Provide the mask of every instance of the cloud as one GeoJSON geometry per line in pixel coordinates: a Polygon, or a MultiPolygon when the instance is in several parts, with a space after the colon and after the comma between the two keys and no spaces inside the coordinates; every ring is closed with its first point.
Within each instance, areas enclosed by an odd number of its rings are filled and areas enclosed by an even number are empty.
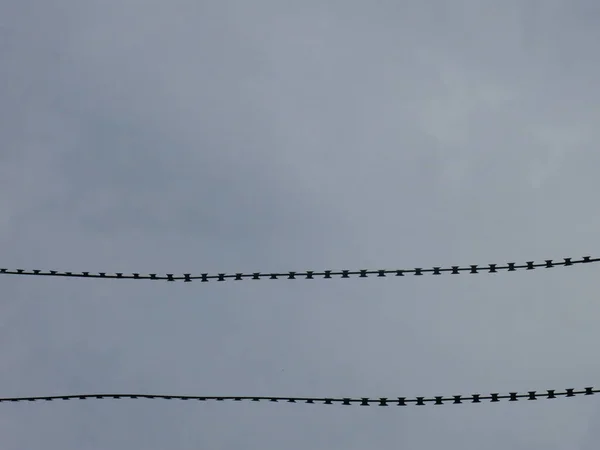
{"type": "MultiPolygon", "coordinates": [[[[497,263],[593,254],[600,215],[595,212],[598,66],[594,58],[597,6],[589,1],[516,2],[304,2],[289,6],[278,2],[102,1],[0,2],[0,99],[0,189],[0,240],[6,267],[155,273],[418,267],[497,263]]],[[[129,391],[192,394],[390,396],[445,395],[588,386],[597,377],[600,367],[590,356],[595,350],[594,266],[499,274],[375,279],[167,283],[17,278],[3,277],[0,332],[6,369],[0,376],[5,396],[93,391],[129,391]]],[[[0,405],[6,448],[183,448],[212,447],[363,448],[374,443],[471,448],[587,448],[594,439],[594,398],[401,409],[314,407],[308,405],[87,402],[0,405]]]]}

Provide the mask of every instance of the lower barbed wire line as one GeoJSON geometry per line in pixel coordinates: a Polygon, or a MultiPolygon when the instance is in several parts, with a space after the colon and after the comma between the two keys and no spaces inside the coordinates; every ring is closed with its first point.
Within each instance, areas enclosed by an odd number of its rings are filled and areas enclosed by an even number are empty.
{"type": "Polygon", "coordinates": [[[15,275],[78,278],[123,279],[165,281],[180,281],[189,282],[196,280],[207,282],[212,280],[221,281],[231,280],[238,281],[248,279],[252,280],[269,279],[314,279],[349,278],[354,277],[365,278],[371,276],[379,277],[412,275],[421,276],[426,274],[441,275],[446,273],[453,274],[459,274],[465,272],[470,274],[493,273],[505,271],[511,272],[519,270],[533,270],[539,268],[549,268],[599,262],[600,258],[593,258],[589,256],[585,256],[578,260],[571,258],[563,258],[563,261],[546,260],[539,263],[532,261],[520,264],[514,263],[507,263],[503,265],[495,264],[441,267],[404,269],[388,269],[330,270],[295,272],[271,272],[198,274],[186,273],[179,275],[168,273],[164,275],[132,273],[128,274],[117,272],[113,273],[103,272],[94,273],[85,271],[79,272],[51,271],[0,268],[0,275],[15,275]]]}
{"type": "Polygon", "coordinates": [[[0,399],[0,403],[66,400],[135,399],[133,400],[146,399],[216,401],[227,401],[276,402],[299,403],[333,405],[331,404],[369,406],[373,404],[377,406],[406,406],[410,404],[421,406],[431,403],[435,405],[491,402],[495,403],[504,400],[515,402],[521,399],[531,400],[546,399],[554,399],[560,397],[574,397],[580,395],[590,396],[600,392],[600,388],[586,387],[581,390],[567,389],[563,391],[547,390],[545,392],[529,391],[525,393],[513,392],[506,394],[493,393],[485,395],[481,394],[421,397],[382,397],[378,398],[370,397],[275,397],[253,396],[194,396],[151,394],[78,394],[59,396],[5,397],[0,399]]]}

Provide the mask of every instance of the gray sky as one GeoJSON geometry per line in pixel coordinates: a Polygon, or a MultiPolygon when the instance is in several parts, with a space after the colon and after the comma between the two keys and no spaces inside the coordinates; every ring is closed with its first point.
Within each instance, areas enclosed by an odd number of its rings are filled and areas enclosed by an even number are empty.
{"type": "MultiPolygon", "coordinates": [[[[53,0],[0,0],[0,241],[3,267],[122,272],[214,272],[434,266],[600,255],[597,243],[598,138],[600,3],[591,0],[325,1],[53,0]]],[[[439,395],[573,388],[599,384],[598,329],[595,265],[500,275],[228,283],[155,283],[1,277],[1,396],[47,395],[92,392],[128,392],[200,395],[395,396],[439,395]]],[[[414,408],[353,408],[282,404],[113,401],[0,404],[2,449],[326,449],[405,448],[587,450],[598,447],[600,407],[596,396],[548,401],[414,408]]]]}

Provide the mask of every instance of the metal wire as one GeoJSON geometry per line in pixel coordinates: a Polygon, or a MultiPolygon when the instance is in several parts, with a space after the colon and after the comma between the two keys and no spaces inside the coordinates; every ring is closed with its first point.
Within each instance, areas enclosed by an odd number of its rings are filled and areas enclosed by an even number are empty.
{"type": "Polygon", "coordinates": [[[233,280],[237,281],[247,279],[255,280],[266,279],[312,279],[319,278],[330,279],[335,277],[344,278],[356,277],[365,278],[371,275],[378,277],[411,275],[419,276],[429,273],[436,275],[447,273],[456,275],[465,272],[470,274],[495,273],[503,271],[512,272],[520,269],[531,270],[538,268],[549,268],[599,262],[600,258],[593,258],[585,256],[581,259],[565,258],[561,261],[546,260],[539,263],[532,261],[520,264],[515,263],[478,265],[404,269],[388,269],[332,270],[293,272],[295,271],[272,273],[257,272],[251,273],[221,273],[213,274],[203,273],[196,275],[189,273],[178,275],[168,273],[164,275],[135,273],[127,274],[118,272],[114,273],[101,272],[93,273],[85,271],[81,272],[14,269],[0,268],[0,275],[46,276],[55,277],[82,278],[120,279],[177,281],[190,282],[194,280],[205,282],[212,280],[220,281],[233,280]]]}
{"type": "Polygon", "coordinates": [[[587,387],[582,390],[568,389],[562,391],[550,390],[540,393],[531,390],[526,393],[511,392],[507,394],[492,393],[487,395],[474,394],[468,395],[438,396],[406,398],[407,397],[357,398],[297,397],[268,397],[258,396],[254,397],[244,396],[192,396],[170,395],[124,394],[90,394],[74,395],[0,398],[0,403],[15,402],[27,402],[77,399],[82,400],[115,399],[151,399],[213,401],[227,401],[276,402],[299,403],[330,405],[337,404],[347,406],[351,405],[366,406],[406,406],[410,405],[421,406],[428,404],[438,405],[449,404],[476,403],[489,402],[494,403],[504,400],[515,402],[521,399],[531,400],[546,399],[553,399],[561,397],[574,397],[580,395],[589,396],[600,392],[599,388],[587,387]]]}

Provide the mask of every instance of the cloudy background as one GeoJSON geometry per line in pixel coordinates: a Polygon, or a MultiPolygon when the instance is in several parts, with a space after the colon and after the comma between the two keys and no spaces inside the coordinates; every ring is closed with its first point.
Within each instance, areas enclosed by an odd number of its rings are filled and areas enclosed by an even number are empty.
{"type": "MultiPolygon", "coordinates": [[[[0,242],[2,267],[123,272],[215,272],[361,268],[392,268],[537,260],[598,254],[598,153],[600,4],[594,0],[316,1],[0,0],[0,242]]],[[[200,395],[395,396],[440,395],[574,388],[599,384],[597,267],[591,265],[513,274],[341,280],[179,283],[53,279],[5,276],[0,278],[1,396],[55,395],[92,392],[127,392],[200,395]]],[[[113,400],[0,404],[0,434],[3,449],[356,449],[402,447],[417,449],[596,449],[600,438],[600,405],[596,396],[546,401],[453,406],[395,408],[113,400]]]]}

